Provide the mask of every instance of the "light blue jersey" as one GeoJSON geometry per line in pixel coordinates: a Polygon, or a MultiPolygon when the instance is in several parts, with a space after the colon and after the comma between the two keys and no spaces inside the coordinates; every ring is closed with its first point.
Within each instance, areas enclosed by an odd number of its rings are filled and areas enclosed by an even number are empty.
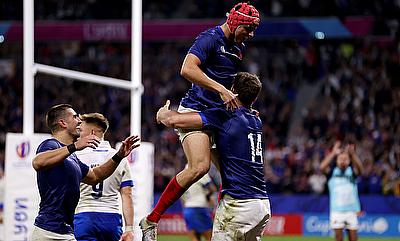
{"type": "Polygon", "coordinates": [[[358,195],[358,191],[356,182],[354,172],[351,166],[349,166],[343,171],[338,167],[334,167],[331,177],[329,178],[328,185],[330,196],[330,212],[341,212],[352,211],[356,212],[360,211],[360,203],[358,195]]]}

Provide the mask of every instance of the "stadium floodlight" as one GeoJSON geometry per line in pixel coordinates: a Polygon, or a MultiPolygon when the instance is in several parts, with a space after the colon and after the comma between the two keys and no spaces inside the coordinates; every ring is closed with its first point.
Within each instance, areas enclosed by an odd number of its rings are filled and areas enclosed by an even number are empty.
{"type": "Polygon", "coordinates": [[[34,134],[34,77],[38,72],[57,76],[70,78],[76,80],[104,85],[119,88],[131,90],[130,133],[140,135],[141,129],[141,96],[143,92],[141,68],[142,64],[142,1],[132,0],[132,7],[131,34],[131,81],[102,76],[45,65],[34,62],[34,0],[24,0],[23,15],[23,106],[23,133],[26,135],[34,134]]]}

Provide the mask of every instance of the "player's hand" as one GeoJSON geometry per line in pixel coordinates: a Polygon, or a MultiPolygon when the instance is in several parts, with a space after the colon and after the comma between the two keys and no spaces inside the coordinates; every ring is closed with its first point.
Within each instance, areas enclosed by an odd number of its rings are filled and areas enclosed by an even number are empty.
{"type": "Polygon", "coordinates": [[[346,148],[346,149],[349,154],[350,155],[354,155],[355,153],[355,145],[353,144],[348,144],[346,148]]]}
{"type": "Polygon", "coordinates": [[[335,155],[339,155],[341,152],[341,147],[340,149],[341,143],[340,141],[336,141],[333,147],[332,151],[335,155]]]}
{"type": "Polygon", "coordinates": [[[119,149],[117,153],[118,156],[123,158],[129,155],[131,151],[141,145],[139,144],[141,143],[137,143],[141,140],[140,139],[138,135],[134,135],[127,137],[123,142],[122,140],[122,144],[119,149]]]}
{"type": "Polygon", "coordinates": [[[258,118],[260,114],[258,110],[251,108],[251,112],[254,114],[255,114],[258,118]]]}
{"type": "Polygon", "coordinates": [[[78,139],[74,144],[76,148],[76,150],[81,150],[87,147],[90,147],[94,149],[98,146],[100,142],[100,138],[93,134],[87,136],[78,138],[78,139]]]}
{"type": "Polygon", "coordinates": [[[170,104],[170,100],[167,100],[165,105],[158,110],[156,115],[156,119],[158,124],[162,123],[163,120],[167,117],[166,114],[168,113],[170,104]]]}
{"type": "Polygon", "coordinates": [[[219,94],[225,105],[228,110],[233,110],[239,107],[239,105],[237,97],[238,95],[233,93],[233,92],[224,88],[219,94]]]}
{"type": "Polygon", "coordinates": [[[123,233],[120,239],[120,241],[133,241],[134,239],[134,235],[132,231],[127,231],[123,233]]]}

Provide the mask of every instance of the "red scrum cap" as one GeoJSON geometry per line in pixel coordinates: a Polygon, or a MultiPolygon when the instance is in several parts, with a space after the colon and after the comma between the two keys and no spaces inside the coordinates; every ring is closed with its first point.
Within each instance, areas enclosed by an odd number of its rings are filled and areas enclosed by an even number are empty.
{"type": "Polygon", "coordinates": [[[253,25],[258,26],[260,22],[259,12],[258,12],[256,8],[248,3],[238,3],[231,9],[229,13],[227,13],[227,20],[226,22],[231,32],[234,33],[236,29],[239,25],[253,25]]]}

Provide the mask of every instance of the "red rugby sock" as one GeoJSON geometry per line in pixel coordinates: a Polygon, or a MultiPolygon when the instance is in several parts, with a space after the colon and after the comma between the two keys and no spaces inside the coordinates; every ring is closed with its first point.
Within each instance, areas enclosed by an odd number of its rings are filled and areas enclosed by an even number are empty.
{"type": "Polygon", "coordinates": [[[161,217],[170,206],[181,197],[186,190],[186,189],[180,186],[176,180],[175,176],[169,183],[164,191],[161,196],[152,212],[147,216],[147,220],[151,221],[152,222],[158,223],[161,217]]]}

